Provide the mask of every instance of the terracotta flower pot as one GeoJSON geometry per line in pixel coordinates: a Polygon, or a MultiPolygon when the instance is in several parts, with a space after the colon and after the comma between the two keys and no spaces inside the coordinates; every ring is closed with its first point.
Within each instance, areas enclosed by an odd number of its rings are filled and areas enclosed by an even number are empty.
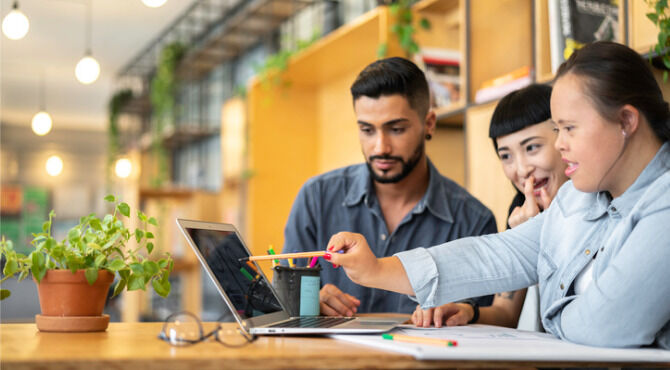
{"type": "Polygon", "coordinates": [[[84,270],[79,270],[74,274],[69,270],[48,270],[41,282],[37,284],[40,307],[43,315],[37,315],[36,320],[38,328],[42,331],[105,331],[110,317],[102,314],[106,301],[108,290],[115,276],[107,270],[99,270],[97,280],[93,285],[89,285],[85,277],[84,270]]]}
{"type": "Polygon", "coordinates": [[[100,316],[104,308],[109,287],[113,281],[114,275],[106,270],[100,270],[96,281],[93,285],[89,285],[85,277],[84,270],[79,270],[74,274],[69,270],[48,270],[42,281],[38,284],[38,294],[42,315],[51,316],[100,316]]]}

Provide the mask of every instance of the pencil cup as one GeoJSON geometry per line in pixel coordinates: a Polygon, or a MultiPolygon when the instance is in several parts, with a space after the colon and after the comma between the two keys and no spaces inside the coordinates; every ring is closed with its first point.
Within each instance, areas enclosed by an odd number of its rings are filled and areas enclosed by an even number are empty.
{"type": "Polygon", "coordinates": [[[275,287],[281,299],[287,306],[289,315],[293,317],[298,316],[318,316],[320,313],[319,299],[320,285],[320,274],[321,268],[318,264],[315,268],[276,266],[274,267],[275,273],[274,281],[275,287]]]}

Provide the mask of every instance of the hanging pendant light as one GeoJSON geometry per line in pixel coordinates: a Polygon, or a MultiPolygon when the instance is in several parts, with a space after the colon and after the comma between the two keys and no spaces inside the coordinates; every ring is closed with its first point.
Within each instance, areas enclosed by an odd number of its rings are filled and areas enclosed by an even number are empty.
{"type": "Polygon", "coordinates": [[[32,119],[31,126],[34,133],[39,136],[43,136],[50,132],[52,128],[52,120],[49,114],[47,113],[45,103],[45,98],[44,75],[42,74],[41,78],[39,96],[39,112],[34,115],[32,119]]]}
{"type": "Polygon", "coordinates": [[[115,172],[118,177],[123,179],[127,178],[131,175],[132,171],[132,162],[127,158],[121,158],[116,161],[115,166],[115,172]]]}
{"type": "Polygon", "coordinates": [[[165,4],[167,0],[142,0],[143,4],[147,6],[147,7],[156,8],[161,6],[165,4]]]}
{"type": "Polygon", "coordinates": [[[75,74],[78,81],[83,84],[90,84],[96,81],[99,76],[100,72],[100,66],[96,59],[92,57],[90,51],[77,63],[75,70],[75,74]]]}
{"type": "Polygon", "coordinates": [[[12,40],[18,40],[23,38],[27,33],[29,29],[29,23],[28,19],[19,9],[18,5],[18,1],[14,1],[12,9],[4,18],[2,24],[2,30],[6,37],[12,40]]]}
{"type": "Polygon", "coordinates": [[[100,66],[96,59],[92,57],[91,46],[91,3],[90,0],[87,4],[86,35],[86,52],[84,56],[77,64],[75,70],[75,75],[78,81],[83,84],[90,84],[94,82],[98,79],[100,72],[100,66]]]}
{"type": "Polygon", "coordinates": [[[51,155],[47,160],[45,164],[45,168],[47,173],[51,176],[55,177],[61,174],[63,169],[63,162],[61,158],[57,155],[51,155]]]}

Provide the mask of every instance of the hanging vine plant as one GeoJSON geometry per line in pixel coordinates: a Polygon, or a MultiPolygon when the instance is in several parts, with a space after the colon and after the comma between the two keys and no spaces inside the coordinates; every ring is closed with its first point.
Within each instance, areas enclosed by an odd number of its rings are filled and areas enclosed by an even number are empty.
{"type": "Polygon", "coordinates": [[[290,59],[296,54],[310,46],[321,37],[321,30],[314,30],[311,37],[306,40],[297,40],[295,48],[281,50],[276,53],[267,56],[263,64],[255,65],[254,69],[258,78],[262,86],[267,89],[275,87],[286,87],[290,86],[290,81],[283,80],[283,73],[287,70],[290,59]]]}
{"type": "MultiPolygon", "coordinates": [[[[405,53],[405,57],[409,57],[418,52],[420,47],[414,38],[416,31],[414,24],[414,15],[410,6],[415,2],[411,0],[397,0],[395,1],[387,1],[384,3],[390,3],[389,7],[389,11],[394,18],[395,22],[391,25],[391,31],[396,37],[401,47],[405,53]]],[[[388,48],[388,43],[383,43],[378,46],[377,55],[380,58],[387,56],[388,48]]],[[[429,30],[431,26],[427,18],[420,18],[419,25],[422,29],[429,30]]]]}
{"type": "Polygon", "coordinates": [[[114,163],[120,152],[120,134],[118,125],[118,121],[121,110],[133,97],[133,92],[129,89],[125,89],[117,92],[110,100],[108,106],[108,132],[109,140],[108,147],[107,174],[107,183],[109,184],[114,163]]]}
{"type": "Polygon", "coordinates": [[[157,67],[156,72],[151,82],[150,97],[150,101],[152,106],[152,123],[151,127],[152,141],[152,152],[158,164],[158,171],[152,179],[150,184],[154,187],[161,187],[168,179],[168,154],[163,143],[162,134],[168,126],[174,125],[175,107],[175,97],[177,90],[177,83],[175,74],[176,68],[185,51],[185,47],[180,42],[174,42],[167,45],[162,49],[157,67]]]}
{"type": "Polygon", "coordinates": [[[650,63],[652,63],[652,58],[655,53],[659,57],[662,63],[663,71],[663,79],[666,83],[668,79],[668,71],[670,68],[670,14],[668,14],[668,0],[646,0],[646,1],[652,11],[645,15],[659,28],[656,45],[652,46],[649,55],[650,63]]]}

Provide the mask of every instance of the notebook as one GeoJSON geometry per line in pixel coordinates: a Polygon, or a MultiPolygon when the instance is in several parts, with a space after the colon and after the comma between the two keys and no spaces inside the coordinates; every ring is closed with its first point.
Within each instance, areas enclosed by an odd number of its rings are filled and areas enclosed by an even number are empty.
{"type": "Polygon", "coordinates": [[[290,317],[287,312],[285,303],[281,301],[274,288],[269,282],[258,265],[252,261],[253,267],[239,260],[252,255],[234,226],[229,224],[177,219],[178,226],[193,250],[207,275],[214,284],[234,319],[247,334],[311,334],[378,333],[386,332],[405,321],[406,317],[354,317],[312,316],[290,317]]]}

